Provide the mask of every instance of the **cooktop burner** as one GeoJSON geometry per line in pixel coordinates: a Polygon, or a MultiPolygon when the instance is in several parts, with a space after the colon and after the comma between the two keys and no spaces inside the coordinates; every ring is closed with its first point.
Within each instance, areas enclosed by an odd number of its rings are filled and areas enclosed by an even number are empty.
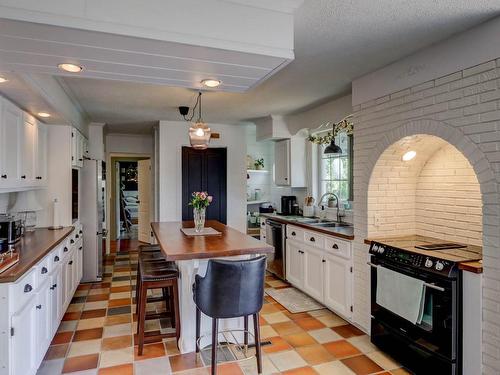
{"type": "Polygon", "coordinates": [[[438,250],[443,250],[456,249],[465,248],[468,246],[467,245],[449,242],[446,242],[442,243],[438,243],[426,244],[416,245],[415,247],[418,249],[433,251],[438,250]]]}

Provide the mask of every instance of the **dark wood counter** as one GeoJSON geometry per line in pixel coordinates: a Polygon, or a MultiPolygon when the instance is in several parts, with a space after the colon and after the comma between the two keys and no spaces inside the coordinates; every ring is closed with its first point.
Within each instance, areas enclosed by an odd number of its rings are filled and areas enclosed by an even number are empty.
{"type": "Polygon", "coordinates": [[[254,254],[272,253],[274,248],[256,239],[227,226],[217,221],[212,221],[208,220],[204,226],[211,227],[223,234],[219,236],[186,236],[180,229],[183,227],[194,227],[193,222],[155,222],[150,224],[154,234],[167,260],[175,261],[182,260],[202,259],[220,257],[254,254]]]}
{"type": "Polygon", "coordinates": [[[66,227],[59,230],[51,230],[44,228],[36,229],[35,231],[25,234],[21,239],[13,248],[20,253],[20,259],[18,263],[7,270],[0,274],[0,283],[13,282],[22,276],[28,271],[40,260],[67,237],[74,229],[74,227],[66,227]]]}
{"type": "Polygon", "coordinates": [[[276,214],[261,214],[261,216],[271,219],[278,222],[304,228],[313,231],[320,232],[320,233],[337,237],[349,240],[354,240],[354,230],[353,226],[346,227],[342,227],[328,228],[322,227],[300,222],[292,219],[291,220],[276,214]]]}

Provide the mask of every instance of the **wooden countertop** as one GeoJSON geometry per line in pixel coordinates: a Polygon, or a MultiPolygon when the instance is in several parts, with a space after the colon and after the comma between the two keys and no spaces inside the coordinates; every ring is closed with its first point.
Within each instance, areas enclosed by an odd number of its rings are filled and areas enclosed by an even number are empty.
{"type": "Polygon", "coordinates": [[[483,273],[483,266],[482,262],[476,261],[472,261],[474,262],[468,262],[460,263],[459,265],[459,269],[461,270],[479,274],[483,273]]]}
{"type": "Polygon", "coordinates": [[[59,230],[51,230],[44,228],[36,229],[35,231],[25,234],[21,239],[14,247],[20,254],[20,259],[18,263],[4,272],[0,274],[0,283],[13,282],[20,278],[22,276],[55,247],[65,239],[74,229],[74,227],[66,227],[59,230]]]}
{"type": "Polygon", "coordinates": [[[150,224],[154,234],[167,260],[173,261],[182,260],[202,259],[219,257],[232,256],[251,254],[257,254],[272,253],[274,248],[256,239],[227,226],[217,221],[208,220],[204,226],[211,227],[223,234],[219,236],[186,236],[180,229],[183,227],[194,227],[194,222],[155,222],[150,224]]]}

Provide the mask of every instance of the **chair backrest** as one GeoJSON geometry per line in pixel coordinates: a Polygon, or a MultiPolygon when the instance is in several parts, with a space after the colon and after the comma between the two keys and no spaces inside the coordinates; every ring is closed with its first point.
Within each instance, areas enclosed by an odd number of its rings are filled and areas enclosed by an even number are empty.
{"type": "Polygon", "coordinates": [[[206,315],[213,318],[226,318],[239,317],[254,314],[260,311],[263,305],[264,291],[264,284],[266,264],[266,256],[261,256],[253,259],[232,261],[230,260],[209,260],[207,271],[205,277],[196,276],[193,288],[193,296],[195,303],[202,312],[206,315]]]}

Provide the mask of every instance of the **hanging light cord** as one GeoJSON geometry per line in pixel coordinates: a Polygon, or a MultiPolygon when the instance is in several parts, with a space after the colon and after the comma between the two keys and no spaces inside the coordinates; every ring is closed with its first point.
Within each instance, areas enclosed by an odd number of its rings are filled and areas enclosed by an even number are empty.
{"type": "Polygon", "coordinates": [[[201,97],[202,93],[200,92],[198,92],[198,96],[197,96],[195,104],[192,109],[192,112],[190,117],[188,117],[185,115],[183,115],[184,120],[187,121],[191,122],[193,120],[197,107],[198,109],[198,116],[199,116],[198,120],[201,121],[202,108],[201,97]]]}

